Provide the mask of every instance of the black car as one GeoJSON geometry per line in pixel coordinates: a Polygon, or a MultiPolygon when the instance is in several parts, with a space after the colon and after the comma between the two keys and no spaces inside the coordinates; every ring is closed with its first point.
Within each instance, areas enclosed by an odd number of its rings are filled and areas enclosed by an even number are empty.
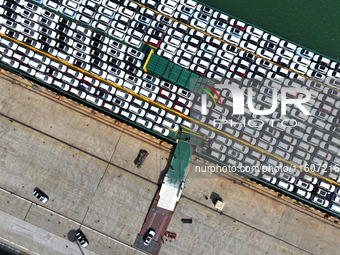
{"type": "Polygon", "coordinates": [[[91,40],[90,43],[91,48],[101,50],[104,46],[105,45],[95,40],[91,40]]]}
{"type": "Polygon", "coordinates": [[[47,195],[42,191],[38,188],[35,188],[33,192],[33,194],[37,199],[43,203],[49,202],[48,201],[49,199],[47,195]]]}
{"type": "Polygon", "coordinates": [[[77,240],[80,244],[83,247],[87,247],[89,243],[87,239],[81,230],[79,230],[81,229],[77,230],[75,237],[76,235],[77,240]]]}
{"type": "Polygon", "coordinates": [[[147,26],[141,23],[137,22],[135,22],[133,28],[134,26],[134,29],[142,33],[145,33],[147,29],[147,26]]]}
{"type": "Polygon", "coordinates": [[[263,46],[263,47],[269,51],[273,52],[274,53],[275,53],[277,46],[277,45],[271,42],[267,41],[266,41],[263,46]]]}

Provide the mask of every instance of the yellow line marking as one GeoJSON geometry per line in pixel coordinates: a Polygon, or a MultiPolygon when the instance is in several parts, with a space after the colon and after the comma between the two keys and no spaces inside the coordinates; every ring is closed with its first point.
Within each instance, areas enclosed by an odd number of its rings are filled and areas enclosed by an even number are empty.
{"type": "Polygon", "coordinates": [[[161,15],[165,16],[174,21],[182,24],[190,28],[200,32],[206,35],[207,36],[212,37],[224,43],[226,43],[235,47],[238,49],[246,52],[261,59],[263,59],[273,64],[274,65],[280,66],[282,68],[299,75],[307,79],[312,80],[322,85],[332,89],[336,91],[340,92],[340,90],[339,90],[328,85],[313,79],[313,78],[308,77],[301,74],[290,69],[280,65],[277,63],[273,62],[247,50],[233,44],[227,41],[225,41],[206,32],[193,27],[187,24],[175,19],[160,12],[156,10],[150,8],[132,0],[129,0],[132,2],[140,6],[148,9],[160,15],[161,15]]]}
{"type": "Polygon", "coordinates": [[[143,69],[146,73],[147,71],[146,67],[151,57],[151,56],[154,52],[155,51],[151,49],[151,50],[143,67],[143,69]]]}
{"type": "Polygon", "coordinates": [[[79,246],[73,244],[73,246],[79,250],[80,250],[79,246]]]}
{"type": "Polygon", "coordinates": [[[296,254],[300,254],[298,253],[297,253],[279,244],[272,242],[272,244],[276,245],[281,248],[289,251],[292,253],[296,254]]]}
{"type": "Polygon", "coordinates": [[[31,131],[27,130],[27,129],[17,125],[2,118],[0,118],[0,120],[6,123],[14,126],[30,134],[40,138],[44,140],[62,148],[80,156],[95,163],[114,171],[127,177],[145,185],[151,187],[153,187],[154,186],[150,184],[133,177],[129,175],[110,166],[106,166],[108,165],[105,163],[100,162],[81,153],[77,151],[67,147],[57,142],[55,142],[40,135],[31,131]]]}
{"type": "Polygon", "coordinates": [[[2,216],[7,216],[5,214],[1,213],[0,214],[2,216]]]}
{"type": "Polygon", "coordinates": [[[188,202],[183,199],[180,201],[195,208],[199,210],[214,216],[217,216],[217,214],[212,213],[204,209],[200,208],[200,207],[188,202]]]}

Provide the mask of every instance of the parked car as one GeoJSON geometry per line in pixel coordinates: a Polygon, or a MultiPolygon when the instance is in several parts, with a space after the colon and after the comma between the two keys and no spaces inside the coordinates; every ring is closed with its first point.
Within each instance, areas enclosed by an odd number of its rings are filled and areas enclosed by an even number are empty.
{"type": "Polygon", "coordinates": [[[35,188],[33,192],[33,194],[37,199],[43,203],[47,203],[49,199],[47,195],[42,191],[38,188],[35,188]]]}
{"type": "Polygon", "coordinates": [[[78,231],[77,229],[76,235],[75,235],[77,239],[77,240],[80,244],[81,246],[85,248],[86,247],[87,247],[89,243],[83,232],[79,229],[78,231]]]}
{"type": "Polygon", "coordinates": [[[145,234],[144,241],[144,245],[149,245],[151,241],[154,237],[155,235],[155,231],[153,229],[149,229],[147,233],[145,234]]]}

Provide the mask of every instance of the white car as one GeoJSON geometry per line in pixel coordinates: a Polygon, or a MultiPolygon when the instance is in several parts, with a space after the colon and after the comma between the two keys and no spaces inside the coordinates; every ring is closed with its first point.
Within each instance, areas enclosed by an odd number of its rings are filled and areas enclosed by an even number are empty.
{"type": "Polygon", "coordinates": [[[305,181],[301,179],[297,179],[295,184],[296,186],[308,191],[312,191],[314,189],[314,185],[305,181]]]}
{"type": "Polygon", "coordinates": [[[294,185],[281,180],[278,180],[277,184],[276,185],[281,188],[290,192],[292,192],[294,188],[294,185]]]}
{"type": "Polygon", "coordinates": [[[153,124],[152,122],[141,118],[142,117],[137,117],[136,122],[138,124],[148,129],[151,129],[153,124]]]}
{"type": "Polygon", "coordinates": [[[131,104],[128,109],[131,112],[141,117],[145,117],[144,116],[146,112],[145,110],[136,106],[131,104]]]}
{"type": "Polygon", "coordinates": [[[218,160],[223,162],[224,160],[225,162],[226,156],[220,153],[213,150],[212,150],[210,154],[211,156],[218,159],[218,160]]]}
{"type": "Polygon", "coordinates": [[[127,89],[135,93],[138,93],[140,91],[140,87],[137,86],[128,82],[124,82],[123,86],[122,87],[127,89]]]}
{"type": "Polygon", "coordinates": [[[328,207],[329,203],[329,201],[327,200],[313,195],[311,201],[312,199],[312,203],[313,202],[324,207],[328,207]]]}
{"type": "Polygon", "coordinates": [[[177,94],[187,99],[192,100],[193,100],[195,95],[189,91],[182,88],[179,88],[177,92],[177,94]]]}
{"type": "Polygon", "coordinates": [[[116,88],[110,85],[104,83],[100,83],[98,87],[103,90],[113,95],[116,91],[116,88]]]}
{"type": "Polygon", "coordinates": [[[290,60],[294,57],[294,53],[290,51],[280,48],[279,48],[276,50],[276,54],[283,57],[288,59],[290,60]]]}
{"type": "Polygon", "coordinates": [[[174,55],[164,50],[160,49],[158,50],[157,51],[157,55],[160,55],[158,56],[163,57],[171,61],[173,60],[174,56],[174,55]]]}
{"type": "Polygon", "coordinates": [[[175,57],[173,62],[176,64],[181,66],[187,69],[189,68],[190,64],[190,62],[184,59],[177,56],[175,57]]]}
{"type": "Polygon", "coordinates": [[[85,98],[85,100],[98,106],[102,106],[103,102],[103,100],[99,98],[97,98],[97,97],[90,94],[88,94],[85,98]]]}
{"type": "Polygon", "coordinates": [[[152,130],[158,133],[159,133],[164,136],[168,136],[170,132],[168,129],[161,127],[155,124],[154,123],[152,130]]]}
{"type": "Polygon", "coordinates": [[[175,10],[163,4],[159,4],[161,5],[158,5],[157,10],[162,13],[168,16],[172,17],[174,13],[175,10]]]}
{"type": "Polygon", "coordinates": [[[156,107],[152,105],[151,105],[149,110],[157,114],[158,114],[158,115],[163,117],[165,115],[166,111],[163,109],[156,107]]]}
{"type": "Polygon", "coordinates": [[[135,121],[137,117],[136,115],[130,112],[122,110],[121,113],[121,115],[130,120],[131,121],[135,121]]]}
{"type": "Polygon", "coordinates": [[[128,36],[125,37],[124,41],[129,44],[137,48],[139,48],[141,45],[143,43],[139,40],[133,37],[128,35],[128,36]]]}
{"type": "Polygon", "coordinates": [[[293,62],[301,64],[307,67],[309,67],[310,63],[311,65],[311,60],[307,59],[297,55],[295,55],[292,60],[293,62]]]}
{"type": "Polygon", "coordinates": [[[19,62],[16,61],[10,58],[4,56],[2,57],[1,58],[1,62],[2,62],[15,69],[17,69],[19,66],[20,65],[19,62]]]}
{"type": "Polygon", "coordinates": [[[142,87],[143,88],[153,93],[157,94],[159,91],[159,87],[155,85],[151,84],[147,82],[143,82],[142,87]]]}
{"type": "MultiPolygon", "coordinates": [[[[35,77],[44,82],[48,84],[52,84],[53,80],[53,78],[43,73],[39,72],[38,71],[35,75],[35,77]]],[[[19,67],[19,64],[18,65],[19,67]]]]}
{"type": "Polygon", "coordinates": [[[296,194],[304,198],[309,199],[311,198],[311,193],[305,190],[300,189],[298,188],[295,192],[296,194]]]}
{"type": "Polygon", "coordinates": [[[308,68],[306,66],[299,64],[293,62],[293,63],[290,64],[290,69],[291,69],[296,72],[301,74],[305,74],[308,70],[308,68]]]}
{"type": "Polygon", "coordinates": [[[199,30],[204,31],[205,31],[207,27],[207,23],[205,23],[197,19],[193,18],[192,20],[191,18],[190,25],[193,27],[199,30]]]}
{"type": "Polygon", "coordinates": [[[267,34],[269,33],[264,33],[262,39],[266,41],[269,41],[275,44],[278,44],[280,40],[279,38],[273,35],[267,34]]]}
{"type": "Polygon", "coordinates": [[[68,84],[58,81],[54,81],[53,84],[55,86],[65,91],[69,91],[70,87],[68,84]]]}
{"type": "Polygon", "coordinates": [[[297,46],[289,42],[282,40],[281,40],[279,44],[279,46],[289,51],[294,52],[296,51],[297,47],[297,46]]]}
{"type": "Polygon", "coordinates": [[[210,147],[215,150],[221,152],[219,153],[223,153],[223,154],[227,151],[227,147],[223,144],[219,143],[215,141],[213,141],[210,143],[210,147]]]}
{"type": "Polygon", "coordinates": [[[178,124],[173,123],[165,119],[164,119],[162,123],[163,126],[169,129],[170,129],[175,132],[178,131],[179,127],[178,124]]]}
{"type": "Polygon", "coordinates": [[[127,54],[128,54],[140,60],[143,60],[145,56],[145,54],[144,53],[133,48],[129,47],[127,50],[127,54]]]}
{"type": "Polygon", "coordinates": [[[117,106],[115,106],[113,105],[108,103],[104,103],[103,108],[108,110],[116,114],[118,114],[120,110],[121,109],[117,106]]]}
{"type": "Polygon", "coordinates": [[[150,120],[156,123],[156,124],[160,124],[162,121],[163,119],[159,116],[148,112],[145,114],[145,118],[150,120]]]}
{"type": "Polygon", "coordinates": [[[132,95],[127,93],[120,90],[117,90],[115,94],[116,96],[128,102],[130,102],[131,101],[133,97],[132,95]]]}
{"type": "Polygon", "coordinates": [[[207,33],[210,34],[211,34],[217,37],[218,38],[222,38],[222,37],[224,33],[225,32],[217,28],[210,26],[207,28],[207,33]]]}
{"type": "Polygon", "coordinates": [[[150,229],[146,234],[144,240],[144,245],[147,245],[145,246],[149,245],[149,244],[154,237],[155,235],[155,231],[152,229],[150,229]]]}
{"type": "Polygon", "coordinates": [[[328,192],[334,192],[335,190],[335,186],[331,184],[327,183],[323,181],[319,181],[318,186],[323,189],[327,191],[328,192]]]}
{"type": "Polygon", "coordinates": [[[177,86],[174,85],[165,81],[161,81],[159,85],[160,87],[165,89],[173,93],[176,93],[177,89],[177,86]]]}
{"type": "Polygon", "coordinates": [[[178,124],[180,124],[182,122],[182,118],[178,116],[171,113],[167,112],[165,116],[165,118],[169,119],[174,122],[178,124]]]}
{"type": "Polygon", "coordinates": [[[139,92],[140,95],[144,97],[150,99],[148,100],[154,101],[156,98],[156,94],[153,93],[149,91],[142,88],[141,88],[139,92]]]}
{"type": "Polygon", "coordinates": [[[177,48],[176,47],[166,43],[161,43],[160,48],[161,49],[162,49],[172,55],[175,55],[177,51],[177,48]]]}
{"type": "Polygon", "coordinates": [[[251,43],[245,41],[241,41],[240,46],[240,47],[245,49],[253,53],[256,51],[257,47],[257,46],[251,43]]]}
{"type": "Polygon", "coordinates": [[[177,104],[175,104],[173,108],[174,110],[185,115],[189,115],[189,109],[185,107],[181,106],[177,104]]]}
{"type": "Polygon", "coordinates": [[[144,109],[148,109],[149,107],[149,103],[146,102],[146,101],[138,99],[139,98],[134,98],[132,102],[141,107],[144,109]]]}
{"type": "Polygon", "coordinates": [[[295,177],[288,174],[284,172],[280,172],[278,176],[279,178],[289,183],[294,184],[294,183],[296,179],[295,177]]]}
{"type": "Polygon", "coordinates": [[[159,94],[159,95],[164,97],[172,101],[174,101],[176,98],[176,94],[170,92],[166,90],[164,90],[162,89],[159,94]]]}
{"type": "MultiPolygon", "coordinates": [[[[24,65],[20,65],[18,69],[32,76],[35,76],[36,72],[37,71],[33,69],[24,65]]],[[[65,90],[68,91],[68,89],[65,90]]]]}
{"type": "Polygon", "coordinates": [[[257,56],[258,54],[259,56],[267,59],[270,60],[274,57],[274,53],[271,52],[260,47],[259,47],[256,52],[257,56]]]}
{"type": "Polygon", "coordinates": [[[181,41],[175,38],[168,35],[166,37],[165,35],[164,42],[166,43],[173,46],[178,48],[181,44],[181,41]]]}
{"type": "Polygon", "coordinates": [[[190,100],[182,98],[183,97],[178,97],[177,100],[178,103],[186,107],[186,108],[190,108],[192,106],[192,102],[190,100]]]}
{"type": "Polygon", "coordinates": [[[160,79],[156,77],[146,73],[143,75],[143,80],[144,80],[153,84],[158,85],[160,81],[160,79]]]}
{"type": "Polygon", "coordinates": [[[69,91],[71,93],[82,99],[84,99],[86,97],[86,93],[75,88],[71,87],[69,91]]]}

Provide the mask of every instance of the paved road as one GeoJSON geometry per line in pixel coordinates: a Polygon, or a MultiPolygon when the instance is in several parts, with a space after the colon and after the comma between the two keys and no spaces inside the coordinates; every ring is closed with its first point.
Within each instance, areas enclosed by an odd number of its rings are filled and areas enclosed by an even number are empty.
{"type": "Polygon", "coordinates": [[[72,255],[81,254],[91,255],[98,254],[91,251],[78,246],[78,244],[59,237],[45,230],[35,226],[27,222],[0,211],[0,242],[12,247],[17,250],[36,255],[41,254],[57,255],[58,254],[68,254],[72,255]]]}

